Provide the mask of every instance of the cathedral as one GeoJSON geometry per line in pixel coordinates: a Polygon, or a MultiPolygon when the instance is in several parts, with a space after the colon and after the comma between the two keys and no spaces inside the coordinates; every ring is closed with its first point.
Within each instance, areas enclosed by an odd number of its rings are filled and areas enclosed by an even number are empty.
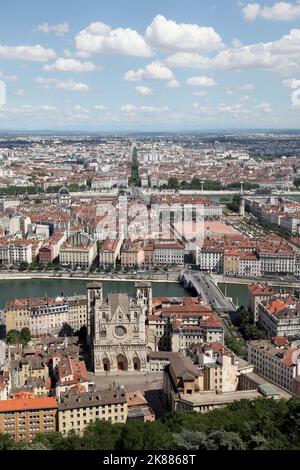
{"type": "Polygon", "coordinates": [[[146,372],[147,350],[147,345],[146,318],[152,307],[152,293],[151,284],[147,283],[136,283],[135,288],[135,298],[128,297],[128,294],[109,294],[106,300],[103,299],[103,291],[101,282],[93,284],[89,284],[87,288],[88,316],[88,334],[90,341],[94,370],[95,374],[108,372],[115,373],[119,371],[126,371],[130,372],[137,371],[146,372]]]}

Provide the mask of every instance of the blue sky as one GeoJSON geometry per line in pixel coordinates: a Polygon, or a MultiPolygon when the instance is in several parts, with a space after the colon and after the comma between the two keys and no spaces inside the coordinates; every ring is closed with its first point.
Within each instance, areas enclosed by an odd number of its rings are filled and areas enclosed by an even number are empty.
{"type": "Polygon", "coordinates": [[[6,87],[6,104],[1,104],[0,90],[0,129],[21,129],[25,130],[58,129],[113,131],[122,130],[193,130],[227,128],[299,128],[300,116],[300,1],[253,0],[242,2],[235,0],[115,0],[108,1],[83,0],[20,1],[5,2],[0,19],[0,78],[6,87]]]}

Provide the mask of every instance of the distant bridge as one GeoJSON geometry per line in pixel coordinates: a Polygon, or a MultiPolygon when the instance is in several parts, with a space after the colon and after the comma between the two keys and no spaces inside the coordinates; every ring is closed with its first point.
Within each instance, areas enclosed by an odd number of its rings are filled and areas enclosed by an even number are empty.
{"type": "Polygon", "coordinates": [[[231,299],[227,298],[219,288],[212,277],[212,276],[207,273],[192,271],[182,271],[180,277],[180,281],[185,288],[192,288],[196,291],[199,296],[201,296],[206,304],[209,304],[213,307],[220,313],[228,313],[228,314],[236,312],[236,307],[233,303],[231,299]]]}

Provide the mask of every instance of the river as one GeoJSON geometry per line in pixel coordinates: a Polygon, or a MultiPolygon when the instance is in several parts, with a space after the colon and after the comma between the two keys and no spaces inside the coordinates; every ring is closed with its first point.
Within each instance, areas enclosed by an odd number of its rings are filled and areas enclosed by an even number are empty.
{"type": "MultiPolygon", "coordinates": [[[[63,294],[70,296],[77,294],[85,294],[87,284],[93,281],[76,280],[74,279],[69,280],[47,279],[27,279],[23,280],[0,280],[0,309],[4,309],[6,302],[10,299],[43,296],[59,296],[63,294]]],[[[162,282],[152,284],[153,292],[153,296],[162,296],[173,297],[192,296],[191,292],[183,288],[180,284],[162,282]]],[[[102,281],[103,286],[104,296],[111,292],[126,293],[130,295],[134,295],[134,282],[126,281],[127,282],[117,281],[102,281]]]]}

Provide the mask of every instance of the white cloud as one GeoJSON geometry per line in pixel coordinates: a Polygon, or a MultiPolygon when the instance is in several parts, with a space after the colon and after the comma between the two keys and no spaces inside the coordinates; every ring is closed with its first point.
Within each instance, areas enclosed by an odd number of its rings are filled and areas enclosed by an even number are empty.
{"type": "Polygon", "coordinates": [[[296,78],[292,78],[290,79],[286,79],[282,81],[282,84],[286,87],[293,89],[295,89],[300,88],[300,80],[294,79],[296,78]]]}
{"type": "Polygon", "coordinates": [[[243,43],[237,38],[234,38],[232,42],[232,47],[237,48],[242,47],[243,43]]]}
{"type": "Polygon", "coordinates": [[[149,95],[153,93],[153,90],[151,88],[143,86],[139,86],[135,88],[135,92],[140,95],[149,95]]]}
{"type": "Polygon", "coordinates": [[[128,28],[124,29],[124,28],[113,29],[108,25],[101,22],[95,22],[90,24],[87,28],[79,32],[75,38],[75,42],[77,50],[89,53],[113,53],[132,56],[143,57],[148,57],[153,55],[152,50],[141,35],[134,30],[128,28]]]}
{"type": "Polygon", "coordinates": [[[77,58],[85,60],[90,58],[92,54],[88,52],[80,51],[78,51],[74,54],[77,58]]]}
{"type": "Polygon", "coordinates": [[[28,92],[26,90],[22,89],[17,89],[15,93],[15,96],[22,97],[27,96],[28,94],[28,92]]]}
{"type": "Polygon", "coordinates": [[[256,106],[256,108],[264,112],[265,113],[271,113],[272,111],[272,105],[270,103],[266,102],[264,102],[260,103],[260,104],[256,106]]]}
{"type": "Polygon", "coordinates": [[[37,61],[44,62],[53,59],[55,59],[56,55],[53,49],[48,48],[48,50],[40,45],[30,46],[25,45],[15,46],[8,46],[0,45],[0,59],[20,60],[37,61]]]}
{"type": "Polygon", "coordinates": [[[195,76],[197,77],[192,77],[187,79],[186,83],[191,86],[204,87],[212,87],[217,85],[217,84],[214,79],[204,76],[195,76]]]}
{"type": "Polygon", "coordinates": [[[147,41],[152,47],[170,51],[174,50],[183,51],[188,51],[193,50],[207,53],[223,47],[223,43],[221,38],[212,27],[203,27],[196,24],[189,24],[181,23],[179,24],[174,21],[166,19],[163,15],[157,15],[153,20],[151,24],[147,27],[145,37],[147,41]]]}
{"type": "Polygon", "coordinates": [[[246,19],[248,21],[252,21],[259,15],[261,8],[259,4],[255,3],[256,4],[247,4],[243,9],[243,13],[244,19],[246,19]]]}
{"type": "Polygon", "coordinates": [[[300,68],[300,29],[292,29],[288,34],[273,42],[261,43],[247,45],[237,48],[229,48],[220,52],[214,57],[208,57],[195,53],[190,53],[182,52],[167,57],[165,64],[171,67],[178,67],[199,69],[206,70],[212,68],[227,70],[239,70],[250,68],[259,68],[273,70],[285,73],[290,73],[294,70],[300,68]]]}
{"type": "Polygon", "coordinates": [[[18,82],[19,79],[17,75],[7,75],[1,72],[0,73],[0,79],[7,82],[11,82],[15,83],[18,82]]]}
{"type": "Polygon", "coordinates": [[[300,3],[298,0],[295,4],[289,2],[282,1],[274,3],[272,6],[267,6],[256,3],[249,3],[242,9],[244,18],[248,21],[252,21],[259,17],[267,20],[276,21],[292,21],[300,18],[300,3]]]}
{"type": "Polygon", "coordinates": [[[151,80],[164,80],[171,81],[174,77],[172,71],[162,63],[158,61],[154,61],[146,66],[145,69],[139,69],[136,71],[130,70],[125,74],[124,79],[128,81],[151,80]]]}
{"type": "Polygon", "coordinates": [[[84,92],[88,91],[90,89],[88,85],[80,82],[76,82],[71,79],[64,80],[52,79],[46,79],[42,77],[37,77],[35,80],[37,84],[46,89],[53,87],[59,90],[73,91],[84,92]]]}
{"type": "Polygon", "coordinates": [[[180,88],[180,84],[176,79],[172,79],[174,80],[169,80],[171,81],[167,82],[166,86],[169,88],[180,88]]]}
{"type": "Polygon", "coordinates": [[[72,58],[58,58],[53,64],[49,65],[48,64],[44,65],[43,69],[50,72],[54,71],[65,72],[88,72],[95,71],[96,69],[96,65],[91,62],[82,62],[76,59],[72,58]]]}
{"type": "Polygon", "coordinates": [[[140,106],[140,107],[130,104],[126,104],[128,105],[123,105],[121,108],[121,112],[127,114],[131,114],[131,115],[139,113],[146,114],[160,114],[168,111],[169,109],[168,107],[164,106],[160,107],[148,106],[140,106]]]}
{"type": "Polygon", "coordinates": [[[64,23],[51,25],[46,22],[43,23],[38,25],[38,27],[33,31],[37,32],[40,32],[46,35],[52,32],[58,36],[63,36],[67,33],[69,32],[69,26],[67,22],[64,23]]]}
{"type": "Polygon", "coordinates": [[[255,88],[253,84],[246,84],[240,87],[241,92],[242,91],[253,91],[255,88]]]}

